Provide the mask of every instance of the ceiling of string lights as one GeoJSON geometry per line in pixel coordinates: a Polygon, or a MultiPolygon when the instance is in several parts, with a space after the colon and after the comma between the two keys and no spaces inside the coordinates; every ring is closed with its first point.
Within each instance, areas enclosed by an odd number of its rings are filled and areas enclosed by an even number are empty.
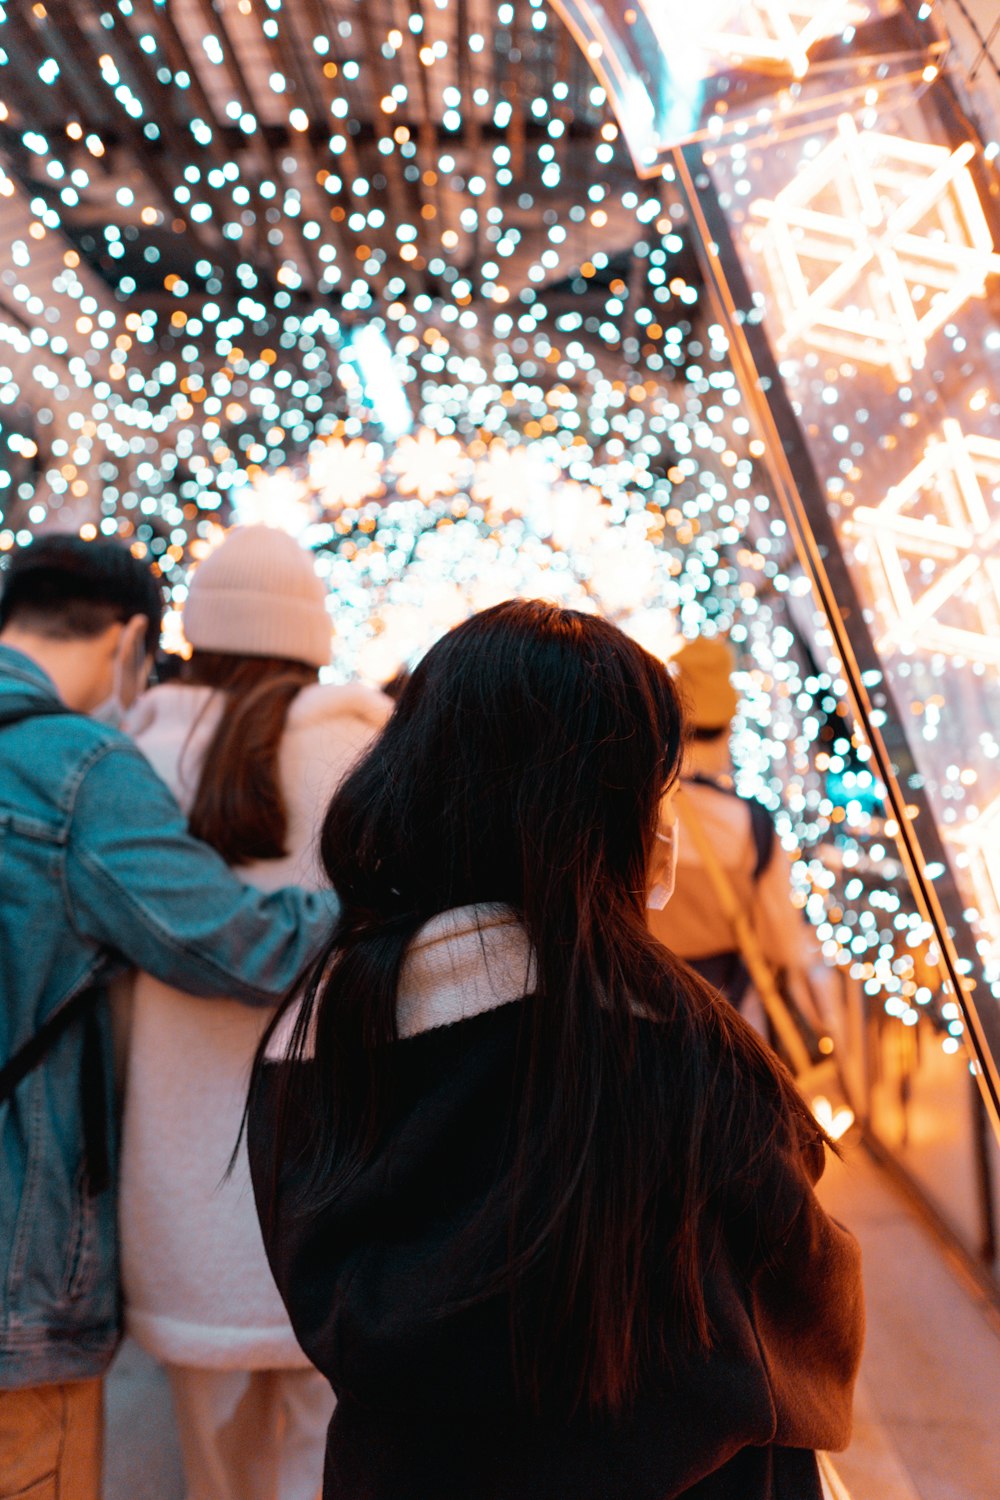
{"type": "MultiPolygon", "coordinates": [[[[640,366],[645,377],[683,362],[697,274],[662,186],[637,182],[603,95],[571,36],[543,4],[467,0],[76,0],[73,5],[7,0],[0,10],[0,152],[12,255],[0,278],[0,314],[8,324],[6,361],[20,399],[7,402],[27,479],[81,433],[65,433],[65,408],[95,407],[82,445],[114,466],[115,505],[136,489],[136,466],[122,465],[122,433],[147,435],[137,487],[212,506],[259,465],[271,470],[301,456],[313,439],[348,419],[397,437],[414,423],[450,431],[540,435],[554,424],[545,396],[561,381],[586,402],[596,362],[614,378],[640,366]],[[377,334],[388,342],[395,380],[379,381],[386,355],[377,334]],[[525,382],[542,388],[541,402],[525,397],[525,382]]],[[[66,490],[92,506],[106,499],[79,462],[66,490]]],[[[57,500],[68,464],[46,476],[57,500]]]]}
{"type": "Polygon", "coordinates": [[[713,318],[670,176],[639,180],[603,92],[569,31],[539,0],[0,0],[0,556],[48,526],[119,536],[162,571],[169,599],[165,642],[177,650],[189,569],[234,521],[268,520],[300,535],[327,581],[336,645],[332,675],[382,681],[467,611],[514,593],[537,593],[608,613],[661,653],[679,631],[725,629],[742,658],[743,723],[736,742],[741,781],[772,805],[787,847],[801,849],[798,888],[828,952],[913,1020],[932,993],[914,968],[927,936],[879,835],[878,790],[866,747],[846,724],[845,682],[776,508],[722,327],[713,318]],[[886,925],[855,929],[844,887],[870,855],[886,885],[886,925]],[[833,820],[838,858],[823,852],[833,820]]]}

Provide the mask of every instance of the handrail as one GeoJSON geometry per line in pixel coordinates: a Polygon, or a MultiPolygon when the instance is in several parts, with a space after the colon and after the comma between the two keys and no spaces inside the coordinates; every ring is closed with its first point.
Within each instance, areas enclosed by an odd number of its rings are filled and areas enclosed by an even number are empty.
{"type": "Polygon", "coordinates": [[[823,1500],[852,1500],[850,1493],[827,1452],[822,1451],[817,1453],[817,1459],[819,1468],[823,1500]]]}

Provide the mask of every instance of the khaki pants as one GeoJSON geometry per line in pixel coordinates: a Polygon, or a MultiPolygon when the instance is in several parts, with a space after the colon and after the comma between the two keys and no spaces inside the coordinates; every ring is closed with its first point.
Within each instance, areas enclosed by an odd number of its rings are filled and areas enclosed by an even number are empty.
{"type": "Polygon", "coordinates": [[[335,1402],[328,1383],[313,1369],[239,1371],[213,1370],[167,1365],[186,1477],[187,1500],[318,1500],[322,1481],[326,1433],[335,1402]]]}
{"type": "Polygon", "coordinates": [[[0,1500],[15,1496],[19,1500],[100,1500],[102,1443],[102,1381],[91,1380],[0,1391],[0,1500]]]}

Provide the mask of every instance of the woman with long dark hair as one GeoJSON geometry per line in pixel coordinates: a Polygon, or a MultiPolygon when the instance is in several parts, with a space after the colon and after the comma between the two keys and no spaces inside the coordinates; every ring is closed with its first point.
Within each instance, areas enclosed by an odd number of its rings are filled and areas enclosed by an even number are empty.
{"type": "Polygon", "coordinates": [[[814,1449],[845,1445],[863,1324],[857,1245],[821,1211],[811,1188],[823,1169],[824,1137],[782,1066],[736,1013],[648,934],[644,912],[652,888],[670,889],[670,795],[681,757],[681,711],[667,670],[608,622],[542,603],[512,601],[474,616],[439,642],[416,669],[383,733],[333,797],[322,832],[322,860],[343,905],[337,929],[301,996],[288,1002],[258,1050],[248,1112],[251,1168],[267,1253],[298,1338],[339,1396],[327,1443],[324,1500],[815,1500],[821,1493],[814,1449]]]}

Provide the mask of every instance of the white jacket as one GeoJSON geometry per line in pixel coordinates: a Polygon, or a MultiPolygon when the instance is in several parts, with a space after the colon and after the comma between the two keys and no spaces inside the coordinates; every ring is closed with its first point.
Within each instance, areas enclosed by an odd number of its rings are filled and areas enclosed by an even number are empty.
{"type": "MultiPolygon", "coordinates": [[[[142,973],[136,981],[128,1051],[120,1209],[127,1328],[147,1351],[168,1362],[205,1368],[270,1369],[308,1366],[291,1330],[265,1259],[243,1147],[231,1177],[224,1177],[239,1128],[253,1053],[271,1012],[251,1009],[233,1001],[193,999],[142,973]]],[[[314,685],[301,690],[291,705],[279,755],[280,778],[288,812],[288,855],[239,869],[240,878],[269,891],[290,883],[314,888],[321,882],[314,844],[330,794],[384,722],[393,705],[382,695],[364,687],[314,685]]],[[[205,688],[167,683],[145,695],[131,725],[137,743],[186,809],[192,802],[203,758],[222,707],[222,697],[205,688]]]]}

